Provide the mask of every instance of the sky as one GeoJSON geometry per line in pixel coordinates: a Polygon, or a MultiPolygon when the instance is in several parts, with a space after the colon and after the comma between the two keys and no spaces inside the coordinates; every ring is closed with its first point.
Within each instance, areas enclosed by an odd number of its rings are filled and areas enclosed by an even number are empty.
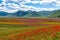
{"type": "Polygon", "coordinates": [[[46,11],[59,10],[60,8],[60,0],[0,0],[0,11],[11,12],[15,12],[19,10],[28,11],[28,10],[37,11],[46,11]]]}

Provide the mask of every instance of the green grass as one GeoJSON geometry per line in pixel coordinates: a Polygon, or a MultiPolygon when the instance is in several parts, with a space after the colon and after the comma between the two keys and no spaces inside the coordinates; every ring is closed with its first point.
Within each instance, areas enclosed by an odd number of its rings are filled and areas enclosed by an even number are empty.
{"type": "Polygon", "coordinates": [[[21,26],[23,25],[10,25],[4,24],[0,24],[0,37],[2,37],[15,34],[21,33],[26,31],[30,31],[36,29],[35,25],[34,27],[28,26],[23,26],[25,25],[21,26]],[[32,30],[29,30],[30,29],[32,30]]]}

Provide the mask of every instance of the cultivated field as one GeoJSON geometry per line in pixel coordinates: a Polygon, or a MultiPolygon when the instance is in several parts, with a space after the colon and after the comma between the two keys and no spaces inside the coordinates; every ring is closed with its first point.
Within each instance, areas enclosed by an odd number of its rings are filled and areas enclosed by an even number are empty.
{"type": "Polygon", "coordinates": [[[51,19],[43,18],[38,19],[40,18],[0,18],[0,40],[60,40],[60,19],[56,18],[49,18],[51,19]]]}

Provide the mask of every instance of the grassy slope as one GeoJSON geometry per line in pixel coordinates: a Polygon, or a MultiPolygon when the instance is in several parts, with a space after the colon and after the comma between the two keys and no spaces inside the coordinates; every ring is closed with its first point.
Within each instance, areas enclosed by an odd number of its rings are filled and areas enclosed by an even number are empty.
{"type": "Polygon", "coordinates": [[[52,14],[47,17],[49,18],[60,18],[60,10],[55,11],[53,14],[52,14]]]}

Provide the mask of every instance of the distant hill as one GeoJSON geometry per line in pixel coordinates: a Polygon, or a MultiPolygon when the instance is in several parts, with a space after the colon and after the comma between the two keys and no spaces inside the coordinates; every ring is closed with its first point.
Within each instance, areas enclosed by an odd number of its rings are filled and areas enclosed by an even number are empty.
{"type": "Polygon", "coordinates": [[[49,16],[49,18],[60,18],[60,10],[55,10],[54,13],[49,16]]]}
{"type": "Polygon", "coordinates": [[[18,12],[14,13],[15,16],[22,17],[28,14],[27,12],[23,11],[16,11],[18,12]]]}
{"type": "Polygon", "coordinates": [[[53,11],[40,11],[39,13],[43,16],[47,16],[53,13],[53,11]]]}
{"type": "Polygon", "coordinates": [[[7,16],[9,14],[6,12],[0,11],[0,16],[7,16]]]}
{"type": "Polygon", "coordinates": [[[35,11],[29,11],[31,10],[27,11],[29,13],[25,16],[34,17],[39,17],[43,16],[39,13],[35,11]]]}
{"type": "Polygon", "coordinates": [[[60,18],[60,10],[48,11],[40,11],[38,12],[29,10],[27,11],[18,11],[14,13],[9,13],[1,11],[0,12],[0,18],[2,15],[2,17],[6,16],[7,17],[33,17],[46,18],[60,18]]]}
{"type": "Polygon", "coordinates": [[[36,11],[32,11],[28,10],[29,11],[18,11],[14,13],[9,13],[1,11],[0,12],[0,16],[4,16],[11,17],[41,17],[41,15],[37,12],[36,11]]]}

